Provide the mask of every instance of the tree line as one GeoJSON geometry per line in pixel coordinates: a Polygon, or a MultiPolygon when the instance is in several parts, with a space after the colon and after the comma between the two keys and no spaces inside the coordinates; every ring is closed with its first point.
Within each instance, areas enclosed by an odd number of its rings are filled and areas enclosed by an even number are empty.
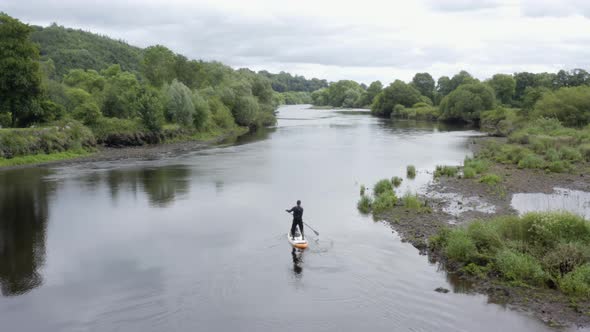
{"type": "Polygon", "coordinates": [[[497,74],[484,81],[479,80],[466,71],[462,71],[451,77],[443,76],[436,80],[428,73],[417,73],[409,84],[398,79],[385,88],[380,81],[373,82],[367,87],[354,81],[344,80],[332,83],[328,86],[312,93],[312,103],[319,106],[328,105],[336,107],[369,107],[375,115],[386,117],[437,119],[452,121],[460,121],[479,122],[482,111],[491,110],[497,107],[516,108],[527,114],[557,118],[565,124],[573,126],[582,126],[590,122],[590,74],[582,69],[575,69],[570,71],[562,70],[556,73],[538,73],[520,72],[513,74],[497,74]]]}

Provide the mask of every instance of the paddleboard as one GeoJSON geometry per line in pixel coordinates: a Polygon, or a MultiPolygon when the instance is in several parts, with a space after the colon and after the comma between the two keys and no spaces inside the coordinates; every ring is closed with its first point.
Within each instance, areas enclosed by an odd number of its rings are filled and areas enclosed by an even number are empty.
{"type": "Polygon", "coordinates": [[[290,231],[288,235],[287,235],[289,243],[295,248],[302,249],[304,249],[308,247],[308,242],[306,239],[302,239],[301,235],[297,233],[293,240],[292,236],[291,238],[291,234],[290,231]]]}

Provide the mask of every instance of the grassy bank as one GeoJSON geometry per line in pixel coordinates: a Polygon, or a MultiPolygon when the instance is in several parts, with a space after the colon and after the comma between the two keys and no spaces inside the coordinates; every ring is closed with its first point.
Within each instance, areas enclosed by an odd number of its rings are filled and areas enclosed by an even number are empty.
{"type": "Polygon", "coordinates": [[[578,216],[563,212],[530,213],[521,217],[513,216],[500,217],[489,221],[475,221],[466,226],[452,229],[445,228],[429,241],[430,248],[440,254],[454,270],[480,278],[488,278],[498,279],[511,285],[555,289],[573,298],[590,298],[590,223],[578,216]]]}
{"type": "Polygon", "coordinates": [[[71,159],[88,156],[92,154],[93,152],[83,149],[79,149],[81,150],[76,150],[60,152],[45,154],[37,154],[33,155],[21,156],[9,159],[0,158],[0,167],[7,167],[27,165],[38,164],[59,161],[71,159]]]}

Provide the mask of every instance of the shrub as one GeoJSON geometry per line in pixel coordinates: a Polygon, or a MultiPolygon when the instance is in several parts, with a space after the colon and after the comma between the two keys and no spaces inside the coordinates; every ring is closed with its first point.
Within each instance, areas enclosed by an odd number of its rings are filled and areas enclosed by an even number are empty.
{"type": "Polygon", "coordinates": [[[489,161],[484,159],[476,159],[466,158],[464,161],[464,167],[468,167],[474,170],[476,174],[480,174],[488,170],[489,168],[489,161]]]}
{"type": "Polygon", "coordinates": [[[525,157],[521,160],[519,161],[518,166],[519,168],[534,169],[539,169],[544,167],[544,160],[540,157],[534,154],[530,154],[525,157]]]}
{"type": "Polygon", "coordinates": [[[459,170],[458,167],[452,166],[436,166],[434,177],[437,178],[443,176],[453,177],[456,176],[459,170]]]}
{"type": "Polygon", "coordinates": [[[412,209],[420,209],[424,207],[424,203],[419,198],[418,194],[412,194],[408,191],[402,198],[402,200],[404,207],[412,209]]]}
{"type": "Polygon", "coordinates": [[[590,253],[589,248],[579,243],[571,242],[569,243],[560,243],[552,250],[542,257],[542,264],[544,269],[554,275],[562,276],[572,271],[577,267],[588,261],[590,258],[590,253]]]}
{"type": "Polygon", "coordinates": [[[382,179],[375,184],[374,187],[373,191],[375,196],[378,196],[386,192],[393,192],[393,188],[391,183],[390,181],[386,179],[382,179]]]}
{"type": "Polygon", "coordinates": [[[139,120],[135,120],[114,118],[100,117],[91,127],[91,128],[95,135],[97,140],[101,142],[107,140],[108,137],[112,135],[118,135],[122,134],[127,135],[132,135],[143,132],[145,129],[139,120]]]}
{"type": "Polygon", "coordinates": [[[445,254],[452,260],[459,262],[465,263],[469,262],[472,257],[477,253],[477,249],[474,243],[464,229],[458,229],[450,232],[446,241],[445,248],[445,254]]]}
{"type": "Polygon", "coordinates": [[[366,189],[365,185],[361,185],[360,188],[360,195],[363,196],[365,195],[366,189]]]}
{"type": "Polygon", "coordinates": [[[570,161],[574,162],[582,160],[582,156],[580,152],[574,148],[570,147],[564,147],[559,150],[561,159],[570,161]]]}
{"type": "Polygon", "coordinates": [[[554,161],[550,163],[547,167],[548,170],[555,173],[561,173],[568,172],[571,168],[571,164],[567,161],[557,160],[559,161],[554,161]]]}
{"type": "Polygon", "coordinates": [[[535,286],[542,286],[546,278],[546,275],[538,261],[532,256],[507,249],[497,252],[495,262],[496,266],[504,278],[509,281],[513,281],[519,283],[523,283],[535,286]]]}
{"type": "Polygon", "coordinates": [[[579,151],[582,156],[586,161],[590,161],[590,143],[588,143],[580,145],[579,150],[579,151]]]}
{"type": "Polygon", "coordinates": [[[496,185],[502,182],[502,178],[499,176],[495,174],[487,174],[483,176],[482,176],[480,180],[479,181],[480,183],[484,183],[488,185],[496,185]]]}
{"type": "Polygon", "coordinates": [[[357,204],[357,207],[360,212],[366,214],[370,213],[372,206],[372,200],[369,196],[362,194],[360,199],[357,204]]]}
{"type": "Polygon", "coordinates": [[[474,178],[476,176],[476,172],[474,168],[470,167],[464,167],[463,172],[463,177],[466,178],[474,178]]]}
{"type": "Polygon", "coordinates": [[[393,186],[395,187],[399,187],[401,184],[403,180],[399,177],[396,176],[391,179],[391,181],[393,186]]]}
{"type": "Polygon", "coordinates": [[[450,233],[452,232],[450,228],[448,227],[443,226],[436,234],[430,237],[428,241],[430,250],[434,250],[443,249],[446,247],[450,233]]]}
{"type": "Polygon", "coordinates": [[[396,205],[397,201],[397,197],[393,191],[385,191],[377,196],[374,200],[372,206],[374,213],[380,213],[384,211],[388,210],[392,208],[396,205]]]}
{"type": "Polygon", "coordinates": [[[480,252],[488,252],[492,253],[503,247],[502,239],[494,226],[488,222],[476,221],[467,226],[467,233],[473,241],[475,245],[480,252]]]}
{"type": "Polygon", "coordinates": [[[407,177],[411,179],[414,179],[416,175],[416,169],[414,165],[408,165],[407,168],[407,177]]]}
{"type": "Polygon", "coordinates": [[[552,148],[545,152],[545,157],[547,161],[551,162],[558,161],[560,160],[560,156],[556,149],[552,148]]]}
{"type": "Polygon", "coordinates": [[[569,295],[586,297],[590,296],[590,264],[585,264],[579,267],[578,267],[571,272],[567,274],[564,278],[560,280],[559,285],[560,289],[565,293],[569,295]]]}

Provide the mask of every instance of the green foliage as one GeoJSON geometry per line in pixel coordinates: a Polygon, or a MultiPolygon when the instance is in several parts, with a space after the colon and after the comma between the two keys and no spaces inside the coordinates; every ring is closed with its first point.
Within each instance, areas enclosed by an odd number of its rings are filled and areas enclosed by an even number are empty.
{"type": "Polygon", "coordinates": [[[449,166],[443,165],[445,166],[437,165],[434,174],[434,178],[437,178],[442,176],[451,177],[455,177],[458,173],[459,172],[459,168],[455,166],[449,166]]]}
{"type": "Polygon", "coordinates": [[[586,161],[590,161],[590,143],[586,143],[579,146],[579,151],[580,153],[586,161]]]}
{"type": "Polygon", "coordinates": [[[209,99],[208,103],[212,114],[212,118],[217,127],[228,129],[235,127],[234,119],[232,114],[228,107],[224,105],[218,97],[214,97],[209,99]]]}
{"type": "Polygon", "coordinates": [[[387,179],[382,179],[375,184],[373,190],[374,195],[377,196],[387,192],[393,192],[393,190],[392,183],[387,179]]]}
{"type": "Polygon", "coordinates": [[[390,117],[396,105],[401,105],[405,107],[409,107],[420,101],[420,92],[412,86],[407,84],[400,80],[396,80],[383,90],[376,96],[371,108],[372,113],[379,116],[390,117]]]}
{"type": "Polygon", "coordinates": [[[138,113],[145,128],[153,132],[157,132],[161,131],[164,121],[164,110],[160,95],[156,90],[148,88],[142,88],[138,100],[138,113]]]}
{"type": "Polygon", "coordinates": [[[582,156],[580,152],[576,149],[571,147],[564,147],[559,150],[559,151],[561,159],[569,161],[574,162],[582,160],[582,156]]]}
{"type": "Polygon", "coordinates": [[[318,106],[325,106],[330,105],[330,101],[329,92],[328,88],[323,88],[313,92],[311,96],[313,105],[318,106]]]}
{"type": "Polygon", "coordinates": [[[422,95],[427,97],[433,100],[433,95],[435,88],[435,82],[432,76],[428,73],[417,73],[413,78],[411,83],[422,95]]]}
{"type": "Polygon", "coordinates": [[[466,178],[474,178],[476,175],[477,174],[474,168],[470,167],[464,167],[463,172],[463,177],[466,178]]]}
{"type": "Polygon", "coordinates": [[[403,179],[397,176],[394,176],[391,180],[392,185],[397,188],[398,187],[400,186],[403,180],[401,180],[403,179]]]}
{"type": "Polygon", "coordinates": [[[566,275],[564,278],[559,281],[559,286],[562,291],[567,294],[572,296],[590,298],[590,264],[585,264],[578,267],[574,270],[566,275]]]}
{"type": "Polygon", "coordinates": [[[485,159],[479,158],[465,158],[464,162],[464,166],[465,168],[469,168],[473,170],[475,174],[480,174],[488,170],[490,165],[489,161],[485,159]]]}
{"type": "Polygon", "coordinates": [[[500,74],[495,74],[487,83],[493,88],[496,97],[499,102],[506,105],[510,104],[515,93],[516,83],[512,75],[500,74]]]}
{"type": "Polygon", "coordinates": [[[159,87],[166,83],[170,83],[176,76],[175,69],[176,57],[174,53],[163,45],[156,45],[148,47],[144,50],[144,54],[141,63],[141,70],[143,74],[150,83],[157,87],[159,87]]]}
{"type": "MultiPolygon", "coordinates": [[[[374,200],[372,206],[373,212],[377,214],[393,208],[397,202],[397,197],[393,191],[386,191],[377,195],[374,200]]],[[[389,183],[389,181],[386,182],[389,183]]]]}
{"type": "Polygon", "coordinates": [[[480,183],[484,183],[491,186],[496,185],[502,182],[502,178],[498,175],[494,174],[484,174],[479,180],[480,183]]]}
{"type": "Polygon", "coordinates": [[[370,106],[374,101],[375,97],[382,91],[383,87],[382,83],[379,81],[373,81],[369,86],[363,93],[359,102],[359,106],[362,107],[370,107],[370,106]]]}
{"type": "Polygon", "coordinates": [[[273,74],[266,71],[259,71],[258,74],[269,79],[272,85],[272,89],[280,93],[293,91],[294,92],[306,92],[310,93],[320,89],[328,87],[328,83],[326,80],[322,79],[313,78],[309,80],[302,76],[297,75],[293,76],[289,73],[281,72],[277,74],[273,74]]]}
{"type": "Polygon", "coordinates": [[[406,174],[408,178],[413,179],[416,177],[416,169],[414,165],[407,165],[406,170],[406,174]]]}
{"type": "Polygon", "coordinates": [[[31,37],[32,41],[40,45],[40,50],[43,55],[43,59],[48,59],[52,61],[55,73],[54,77],[58,79],[62,77],[72,69],[91,69],[99,71],[108,67],[114,64],[119,64],[124,71],[129,71],[134,72],[138,70],[141,53],[141,49],[129,45],[124,42],[84,31],[65,28],[54,24],[46,28],[36,27],[31,37]]]}
{"type": "Polygon", "coordinates": [[[72,114],[75,119],[80,121],[87,125],[92,125],[96,123],[102,116],[101,112],[97,105],[93,102],[85,102],[79,105],[73,110],[72,114]]]}
{"type": "Polygon", "coordinates": [[[391,118],[397,118],[415,120],[421,120],[432,121],[436,120],[440,117],[440,113],[438,108],[432,106],[424,102],[415,103],[411,108],[407,108],[402,105],[396,105],[393,110],[391,114],[391,118]]]}
{"type": "Polygon", "coordinates": [[[521,119],[518,116],[519,110],[500,107],[495,108],[497,109],[482,112],[480,116],[480,128],[492,135],[497,136],[509,136],[517,127],[521,119]]]}
{"type": "Polygon", "coordinates": [[[363,193],[362,195],[361,193],[361,197],[357,204],[357,207],[360,212],[366,214],[370,213],[372,208],[373,203],[371,198],[363,193]]]}
{"type": "Polygon", "coordinates": [[[558,118],[565,126],[581,127],[590,123],[590,86],[578,86],[580,87],[562,88],[554,92],[545,93],[535,105],[535,109],[532,113],[532,117],[541,117],[558,118]]]}
{"type": "Polygon", "coordinates": [[[517,163],[519,168],[536,169],[540,169],[544,168],[545,164],[545,162],[542,158],[535,154],[531,154],[527,155],[517,163]]]}
{"type": "Polygon", "coordinates": [[[105,116],[123,118],[132,118],[138,115],[139,107],[139,101],[141,90],[139,82],[135,76],[128,72],[121,72],[119,65],[114,65],[108,68],[114,71],[107,80],[104,90],[104,95],[102,111],[105,116]]]}
{"type": "Polygon", "coordinates": [[[331,83],[329,87],[325,90],[321,90],[317,93],[312,95],[312,100],[314,104],[319,106],[324,105],[330,105],[334,107],[359,107],[361,102],[361,97],[364,92],[363,88],[356,82],[348,80],[343,80],[331,83]]]}
{"type": "Polygon", "coordinates": [[[39,65],[39,51],[36,45],[29,38],[32,31],[31,27],[1,12],[0,13],[0,58],[0,115],[9,113],[11,115],[2,115],[2,121],[5,125],[8,120],[12,121],[11,126],[26,126],[39,120],[37,116],[40,107],[41,87],[41,73],[39,65]]]}
{"type": "Polygon", "coordinates": [[[458,229],[453,231],[449,234],[444,247],[444,252],[451,260],[463,263],[469,262],[477,251],[475,244],[464,229],[458,229]]]}
{"type": "Polygon", "coordinates": [[[312,102],[312,96],[310,92],[302,91],[297,92],[293,91],[286,91],[288,92],[284,92],[280,95],[282,95],[284,99],[283,103],[287,105],[306,104],[311,104],[312,102]]]}
{"type": "Polygon", "coordinates": [[[94,122],[90,127],[96,138],[100,142],[104,142],[109,140],[110,136],[115,135],[125,135],[132,136],[146,131],[139,119],[135,120],[113,118],[101,117],[94,122]]]}
{"type": "Polygon", "coordinates": [[[404,195],[401,199],[404,207],[410,209],[416,210],[420,210],[425,207],[425,202],[422,201],[419,197],[417,193],[411,194],[413,193],[408,192],[404,194],[404,195]]]}
{"type": "Polygon", "coordinates": [[[193,116],[195,112],[195,108],[192,99],[192,94],[189,88],[182,83],[174,79],[171,84],[164,87],[166,98],[166,116],[167,120],[187,127],[193,125],[193,116]]]}
{"type": "Polygon", "coordinates": [[[15,157],[10,159],[7,159],[0,157],[0,167],[20,166],[22,165],[37,164],[57,161],[76,158],[85,156],[91,154],[87,150],[81,149],[76,149],[63,152],[58,152],[47,154],[43,153],[24,156],[15,157]]]}
{"type": "Polygon", "coordinates": [[[74,149],[87,148],[95,146],[95,138],[90,130],[78,122],[75,121],[59,122],[49,127],[45,127],[26,129],[0,129],[0,158],[9,159],[30,155],[55,153],[74,149]]]}
{"type": "Polygon", "coordinates": [[[552,250],[543,257],[541,259],[544,270],[549,272],[555,276],[563,276],[572,271],[579,266],[590,260],[590,248],[581,243],[571,242],[563,242],[557,244],[554,250],[552,250]]]}
{"type": "Polygon", "coordinates": [[[494,109],[495,103],[495,99],[493,90],[488,85],[480,83],[463,84],[452,92],[441,101],[440,108],[443,119],[450,120],[473,121],[478,122],[482,111],[494,109]]]}
{"type": "Polygon", "coordinates": [[[504,279],[519,283],[525,283],[534,286],[542,286],[546,279],[546,275],[537,259],[527,254],[514,251],[509,249],[505,249],[497,253],[495,260],[495,265],[500,273],[501,273],[504,279]]]}
{"type": "Polygon", "coordinates": [[[365,185],[361,185],[360,188],[360,195],[363,196],[365,195],[366,189],[365,185]]]}
{"type": "Polygon", "coordinates": [[[93,70],[72,69],[68,73],[63,79],[63,83],[69,87],[78,88],[82,89],[91,94],[97,94],[103,91],[105,84],[105,78],[100,75],[97,71],[93,70]]]}

